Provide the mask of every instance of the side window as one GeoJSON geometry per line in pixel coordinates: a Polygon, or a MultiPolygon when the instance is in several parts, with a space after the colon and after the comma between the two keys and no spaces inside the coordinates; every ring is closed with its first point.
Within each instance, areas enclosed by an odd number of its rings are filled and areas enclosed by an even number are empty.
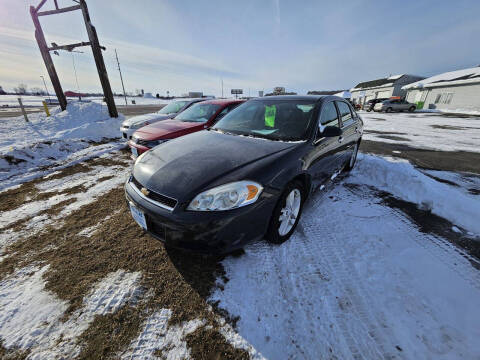
{"type": "Polygon", "coordinates": [[[224,108],[217,116],[218,117],[222,117],[226,114],[227,114],[229,110],[230,110],[228,106],[224,108]]]}
{"type": "Polygon", "coordinates": [[[337,103],[336,101],[339,110],[343,125],[348,125],[348,123],[352,121],[352,114],[350,110],[350,107],[344,102],[338,101],[337,103]]]}
{"type": "Polygon", "coordinates": [[[327,126],[335,126],[339,127],[338,116],[336,108],[333,102],[330,102],[322,106],[319,122],[319,127],[321,128],[327,126]]]}

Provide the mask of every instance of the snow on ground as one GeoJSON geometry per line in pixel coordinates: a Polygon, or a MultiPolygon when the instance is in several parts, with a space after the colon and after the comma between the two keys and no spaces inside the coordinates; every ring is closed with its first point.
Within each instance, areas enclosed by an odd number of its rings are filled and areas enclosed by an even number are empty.
{"type": "MultiPolygon", "coordinates": [[[[31,235],[40,231],[47,225],[56,222],[61,223],[61,219],[84,205],[96,201],[97,197],[102,195],[111,189],[125,182],[129,171],[129,167],[119,165],[109,166],[97,165],[87,172],[76,173],[59,179],[48,180],[49,176],[46,176],[46,180],[36,185],[40,193],[55,191],[61,192],[72,188],[76,186],[83,185],[86,189],[85,191],[73,193],[66,193],[55,195],[43,200],[34,200],[28,201],[18,208],[7,211],[1,213],[0,222],[0,254],[1,257],[5,247],[23,236],[27,234],[31,235]],[[65,206],[57,216],[49,216],[45,214],[38,215],[41,211],[46,210],[60,202],[75,198],[75,201],[65,206]],[[13,229],[3,230],[6,227],[14,222],[31,217],[25,230],[20,232],[13,229]],[[103,178],[107,180],[100,181],[103,178]]],[[[114,158],[118,160],[121,156],[117,151],[104,155],[100,158],[114,158]]]]}
{"type": "Polygon", "coordinates": [[[173,326],[168,327],[168,322],[172,314],[170,309],[161,309],[147,318],[143,325],[143,328],[137,339],[131,342],[128,350],[122,355],[122,359],[159,359],[155,354],[159,349],[162,353],[162,358],[169,360],[186,359],[190,358],[190,352],[185,341],[185,337],[204,325],[205,321],[197,319],[173,326]]]}
{"type": "MultiPolygon", "coordinates": [[[[131,100],[135,101],[135,105],[157,105],[166,104],[170,102],[171,100],[158,99],[154,97],[152,98],[146,98],[127,96],[127,101],[128,105],[133,105],[131,100]]],[[[48,97],[44,96],[35,96],[20,96],[22,99],[22,103],[26,106],[34,106],[43,107],[42,102],[48,97]]],[[[19,95],[0,95],[0,109],[2,106],[17,107],[19,106],[18,99],[19,95]]],[[[103,101],[103,97],[85,97],[81,100],[96,102],[96,103],[105,104],[103,101]]],[[[125,105],[125,100],[123,96],[115,96],[114,99],[116,105],[125,105]]],[[[78,100],[78,98],[74,98],[68,97],[66,100],[70,102],[78,100]]],[[[51,96],[52,100],[57,98],[55,96],[51,96]]]]}
{"type": "Polygon", "coordinates": [[[120,136],[118,129],[124,118],[122,114],[116,119],[110,118],[106,107],[96,103],[87,103],[73,102],[68,104],[67,111],[57,111],[49,117],[41,113],[37,113],[30,116],[30,122],[26,123],[22,116],[13,118],[0,118],[0,180],[2,184],[0,189],[26,180],[33,175],[32,172],[42,172],[46,167],[60,166],[66,162],[70,163],[79,157],[92,156],[98,155],[106,151],[111,151],[122,146],[120,140],[116,143],[101,144],[92,151],[86,149],[92,146],[91,141],[99,142],[104,139],[114,139],[120,136]]]}
{"type": "Polygon", "coordinates": [[[360,112],[360,116],[364,121],[364,132],[363,139],[391,143],[398,143],[407,145],[416,148],[449,151],[461,151],[480,152],[480,117],[455,117],[426,113],[388,113],[360,112]]]}
{"type": "Polygon", "coordinates": [[[116,312],[120,308],[125,305],[135,303],[143,291],[138,285],[141,276],[140,272],[130,273],[120,270],[110,274],[96,284],[90,292],[84,299],[82,308],[76,311],[64,322],[60,320],[69,305],[45,289],[45,283],[42,277],[50,266],[40,267],[33,266],[18,270],[13,274],[0,282],[0,309],[0,337],[5,348],[16,348],[22,350],[30,350],[29,359],[41,359],[72,358],[79,354],[80,348],[76,342],[78,337],[87,329],[96,315],[102,315],[116,312]]]}
{"type": "MultiPolygon", "coordinates": [[[[359,183],[372,186],[390,193],[399,198],[416,204],[420,207],[444,218],[480,236],[480,224],[478,220],[480,212],[480,200],[478,196],[464,193],[460,188],[439,182],[422,173],[409,163],[404,161],[398,162],[375,156],[359,154],[358,158],[363,160],[356,170],[346,179],[346,183],[359,183]]],[[[444,177],[447,172],[442,172],[444,177]]]]}
{"type": "MultiPolygon", "coordinates": [[[[372,179],[378,178],[380,186],[398,196],[438,196],[437,192],[448,188],[427,189],[435,186],[403,164],[363,155],[350,178],[341,179],[327,192],[316,194],[305,207],[299,226],[290,240],[280,246],[271,246],[262,242],[252,244],[246,248],[243,256],[226,258],[223,262],[229,281],[214,293],[210,300],[216,301],[232,315],[240,317],[237,326],[238,333],[267,358],[299,358],[378,359],[382,358],[429,359],[480,358],[480,311],[480,274],[470,263],[473,259],[457,247],[436,236],[421,232],[399,211],[385,205],[372,188],[372,179]],[[410,191],[406,194],[399,190],[397,180],[390,187],[383,177],[389,170],[398,176],[403,170],[414,179],[403,184],[410,191]]],[[[440,205],[453,199],[443,196],[434,203],[440,205]]],[[[477,206],[470,216],[480,213],[480,204],[477,199],[477,206]]],[[[459,195],[449,192],[454,197],[459,195]]]]}

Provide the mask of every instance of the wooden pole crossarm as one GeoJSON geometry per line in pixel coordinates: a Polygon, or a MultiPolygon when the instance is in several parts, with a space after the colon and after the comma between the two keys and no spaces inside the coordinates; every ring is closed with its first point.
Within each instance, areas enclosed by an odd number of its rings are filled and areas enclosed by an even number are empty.
{"type": "Polygon", "coordinates": [[[56,45],[56,44],[51,47],[48,48],[49,51],[57,50],[61,50],[72,51],[74,48],[79,47],[85,46],[89,46],[92,44],[89,42],[82,42],[78,43],[65,45],[56,45]]]}
{"type": "MultiPolygon", "coordinates": [[[[79,43],[66,45],[55,45],[47,49],[50,51],[59,50],[63,50],[71,52],[74,48],[79,47],[86,46],[90,46],[91,44],[91,42],[83,42],[79,43]]],[[[103,50],[106,50],[106,47],[102,46],[99,47],[103,50]]]]}
{"type": "Polygon", "coordinates": [[[61,8],[55,10],[51,10],[40,12],[37,13],[38,16],[43,16],[50,15],[67,12],[71,11],[80,10],[82,6],[78,5],[74,5],[69,7],[61,8]]]}

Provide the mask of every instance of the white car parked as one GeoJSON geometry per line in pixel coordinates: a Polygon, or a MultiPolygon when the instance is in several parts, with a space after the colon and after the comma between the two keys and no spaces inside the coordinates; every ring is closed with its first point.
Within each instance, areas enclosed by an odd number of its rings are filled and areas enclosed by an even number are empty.
{"type": "Polygon", "coordinates": [[[132,117],[124,121],[119,129],[122,133],[122,137],[127,140],[130,140],[132,136],[135,131],[142,127],[156,122],[173,118],[178,114],[186,109],[195,103],[203,101],[208,100],[208,98],[195,98],[191,99],[183,99],[174,101],[167,105],[159,111],[155,113],[146,114],[132,117]]]}

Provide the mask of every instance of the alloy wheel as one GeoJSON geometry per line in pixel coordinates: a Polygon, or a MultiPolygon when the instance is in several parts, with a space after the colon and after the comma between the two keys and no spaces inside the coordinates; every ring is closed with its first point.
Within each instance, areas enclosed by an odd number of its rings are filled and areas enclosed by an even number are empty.
{"type": "Polygon", "coordinates": [[[279,224],[278,232],[280,236],[284,236],[289,233],[295,224],[300,211],[301,199],[301,192],[295,187],[289,194],[286,198],[284,207],[281,210],[279,220],[280,226],[279,224]]]}

